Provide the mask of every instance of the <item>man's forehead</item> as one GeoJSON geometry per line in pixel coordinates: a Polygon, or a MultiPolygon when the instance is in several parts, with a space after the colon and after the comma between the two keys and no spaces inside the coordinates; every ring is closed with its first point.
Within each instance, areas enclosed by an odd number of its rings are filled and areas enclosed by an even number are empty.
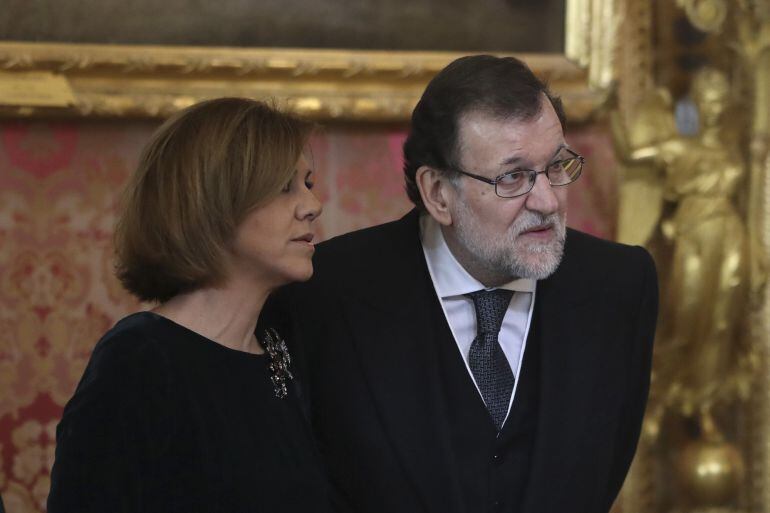
{"type": "Polygon", "coordinates": [[[491,135],[497,136],[502,134],[512,127],[521,127],[522,131],[534,120],[515,116],[509,116],[505,117],[497,115],[481,110],[473,110],[465,113],[458,119],[458,139],[460,143],[466,143],[475,140],[489,142],[491,135]]]}
{"type": "Polygon", "coordinates": [[[458,128],[480,125],[496,125],[519,124],[526,124],[534,122],[541,110],[530,115],[512,114],[502,114],[496,113],[487,109],[478,108],[467,110],[461,114],[458,120],[458,128]]]}
{"type": "Polygon", "coordinates": [[[558,154],[562,149],[567,147],[558,117],[553,113],[544,113],[553,115],[549,124],[540,119],[544,114],[542,110],[531,117],[509,116],[501,116],[482,110],[471,110],[461,116],[458,123],[458,148],[460,156],[475,149],[478,145],[494,147],[499,165],[505,165],[527,163],[530,158],[544,158],[541,152],[548,153],[547,157],[558,154]],[[542,133],[545,125],[546,137],[530,140],[529,136],[537,125],[542,133]]]}

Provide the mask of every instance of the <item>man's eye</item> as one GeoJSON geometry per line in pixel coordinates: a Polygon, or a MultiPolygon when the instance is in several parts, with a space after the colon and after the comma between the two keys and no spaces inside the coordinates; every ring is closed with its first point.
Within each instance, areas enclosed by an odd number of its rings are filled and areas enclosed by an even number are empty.
{"type": "Polygon", "coordinates": [[[568,174],[575,166],[578,160],[574,159],[566,159],[554,163],[549,166],[549,173],[564,174],[568,174]]]}
{"type": "Polygon", "coordinates": [[[520,183],[525,177],[526,172],[520,171],[516,171],[507,173],[500,178],[498,183],[504,185],[514,185],[520,183]]]}

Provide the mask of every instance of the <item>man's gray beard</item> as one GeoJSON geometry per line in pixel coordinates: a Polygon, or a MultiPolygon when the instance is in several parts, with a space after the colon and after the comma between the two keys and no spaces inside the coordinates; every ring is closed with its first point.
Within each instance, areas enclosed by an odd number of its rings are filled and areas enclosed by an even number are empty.
{"type": "Polygon", "coordinates": [[[474,259],[474,264],[485,270],[485,274],[506,281],[516,278],[524,278],[536,280],[544,279],[553,274],[560,264],[563,254],[566,235],[566,217],[557,213],[546,215],[524,209],[508,231],[495,238],[486,238],[484,228],[464,202],[459,202],[458,211],[453,216],[457,240],[474,259]],[[544,243],[534,242],[527,243],[517,239],[519,235],[525,231],[544,224],[552,224],[556,235],[552,240],[544,243]]]}

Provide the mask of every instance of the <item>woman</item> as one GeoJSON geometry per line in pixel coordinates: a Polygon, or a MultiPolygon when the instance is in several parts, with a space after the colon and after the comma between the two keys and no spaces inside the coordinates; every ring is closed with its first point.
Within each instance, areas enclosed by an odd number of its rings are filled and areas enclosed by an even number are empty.
{"type": "Polygon", "coordinates": [[[287,512],[328,511],[327,492],[309,429],[299,405],[290,357],[278,334],[270,330],[254,336],[259,313],[269,293],[285,283],[307,279],[312,275],[313,229],[322,208],[312,191],[312,172],[303,154],[312,125],[247,99],[217,99],[193,106],[166,122],[154,135],[132,180],[116,232],[117,273],[125,288],[142,300],[159,302],[155,309],[125,317],[98,342],[75,394],[66,407],[57,431],[57,447],[48,512],[287,512]]]}

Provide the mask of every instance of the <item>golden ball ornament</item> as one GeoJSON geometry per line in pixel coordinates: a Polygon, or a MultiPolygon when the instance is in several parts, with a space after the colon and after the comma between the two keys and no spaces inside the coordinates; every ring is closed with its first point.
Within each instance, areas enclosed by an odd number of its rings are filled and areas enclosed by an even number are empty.
{"type": "Polygon", "coordinates": [[[687,495],[698,505],[723,505],[736,497],[744,476],[745,470],[743,460],[739,451],[732,445],[723,441],[696,440],[688,443],[684,448],[679,456],[677,468],[680,480],[687,495]]]}

